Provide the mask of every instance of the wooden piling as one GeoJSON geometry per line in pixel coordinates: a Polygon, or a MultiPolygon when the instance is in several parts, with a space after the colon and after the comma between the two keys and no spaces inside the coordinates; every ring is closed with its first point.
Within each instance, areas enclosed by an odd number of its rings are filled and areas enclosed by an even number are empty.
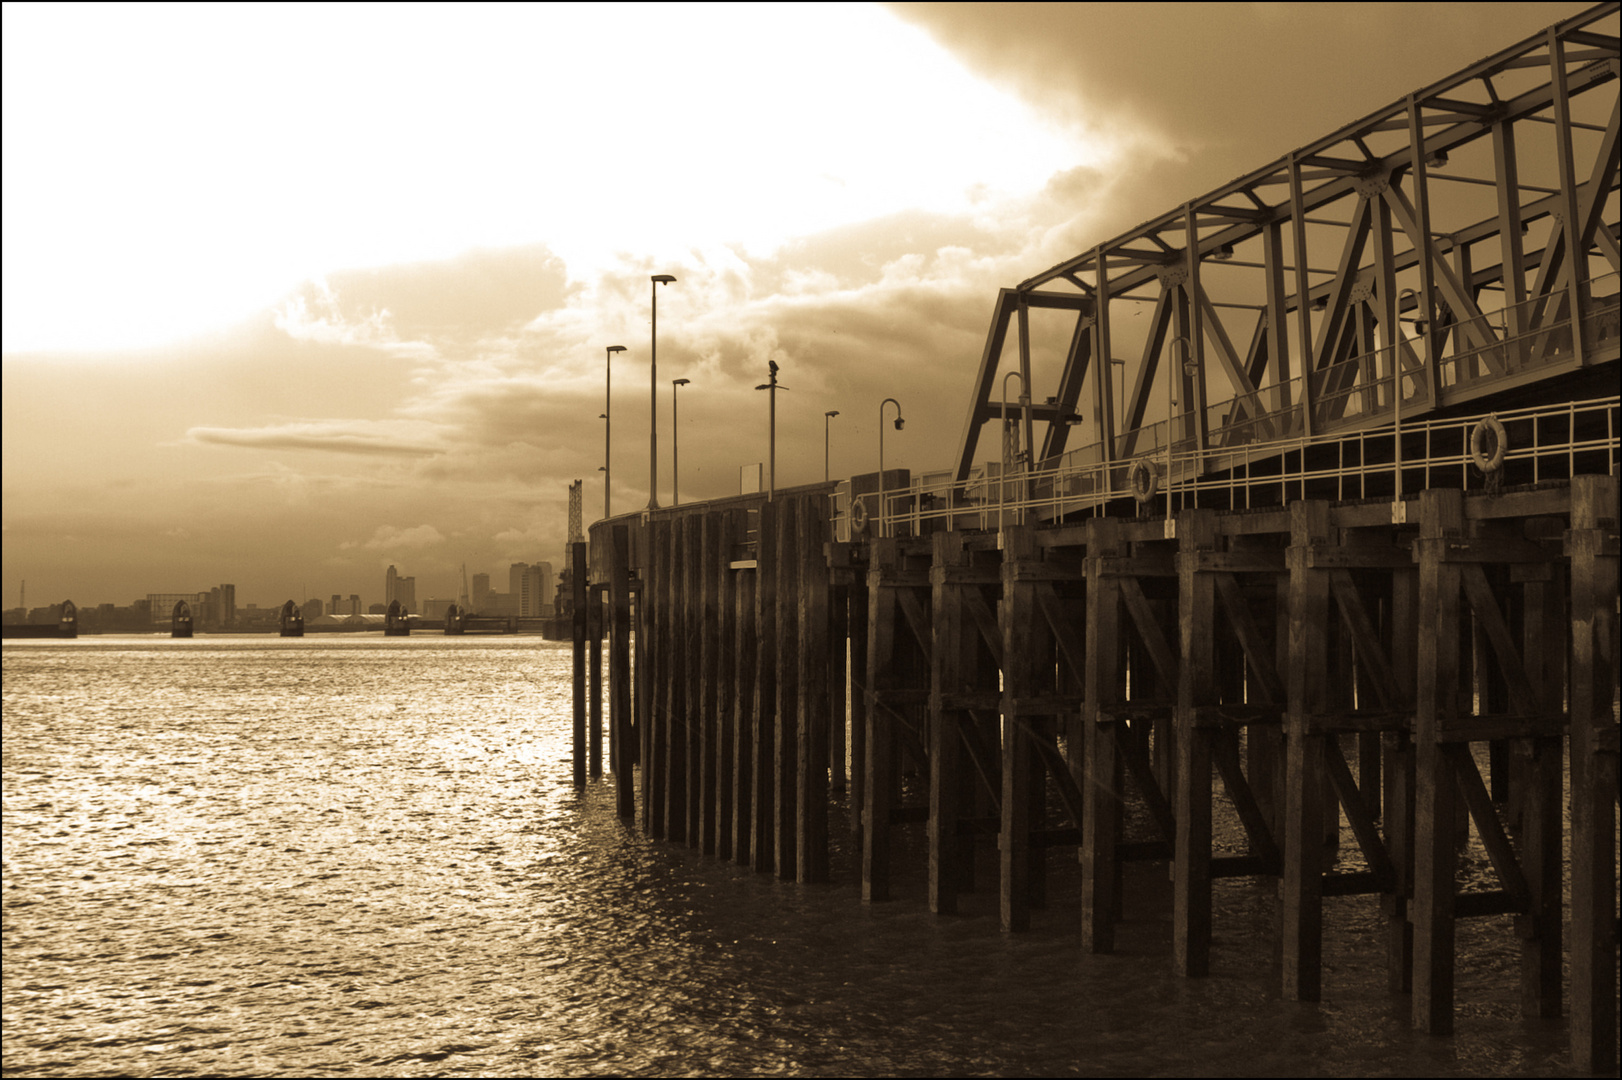
{"type": "Polygon", "coordinates": [[[590,585],[587,590],[586,625],[589,718],[588,716],[588,740],[589,773],[592,778],[600,778],[603,774],[602,732],[603,722],[602,650],[603,602],[603,588],[597,585],[590,585]]]}
{"type": "Polygon", "coordinates": [[[1183,510],[1178,519],[1178,561],[1180,592],[1180,656],[1175,733],[1178,758],[1174,862],[1173,939],[1174,963],[1179,972],[1190,977],[1208,975],[1212,925],[1212,733],[1199,719],[1201,710],[1219,704],[1215,672],[1215,585],[1212,573],[1202,572],[1201,555],[1214,551],[1217,541],[1214,510],[1183,510]]]}
{"type": "MultiPolygon", "coordinates": [[[[739,568],[733,576],[735,668],[732,715],[732,770],[728,786],[732,833],[730,851],[732,859],[742,865],[750,865],[754,815],[753,786],[756,675],[758,651],[757,642],[757,594],[758,570],[752,566],[739,568]]],[[[741,538],[746,532],[747,512],[740,512],[737,534],[741,538]]]]}
{"type": "Polygon", "coordinates": [[[777,661],[777,515],[779,504],[769,501],[759,506],[756,538],[757,561],[755,603],[756,633],[756,664],[750,739],[753,748],[750,769],[752,820],[750,830],[752,868],[758,872],[769,872],[775,867],[775,733],[777,661]]]}
{"type": "Polygon", "coordinates": [[[1282,990],[1287,999],[1316,1002],[1321,996],[1322,960],[1322,895],[1324,819],[1331,810],[1325,806],[1325,735],[1312,721],[1327,708],[1327,632],[1330,616],[1329,574],[1313,565],[1314,548],[1331,543],[1330,505],[1316,500],[1290,503],[1290,545],[1287,551],[1289,611],[1286,684],[1284,812],[1284,873],[1282,885],[1282,990]]]}
{"type": "Polygon", "coordinates": [[[685,839],[689,847],[699,848],[702,842],[701,809],[703,800],[702,763],[703,732],[706,720],[702,700],[705,667],[708,659],[704,650],[705,628],[704,570],[708,561],[704,545],[704,512],[690,509],[682,519],[684,555],[681,564],[682,578],[684,717],[682,746],[684,757],[682,804],[686,823],[685,839]]]}
{"type": "Polygon", "coordinates": [[[1430,1034],[1449,1035],[1453,1029],[1456,845],[1455,841],[1456,789],[1443,746],[1444,726],[1460,714],[1459,564],[1446,560],[1447,544],[1460,542],[1464,536],[1463,493],[1451,490],[1427,490],[1420,493],[1421,529],[1416,545],[1419,561],[1419,648],[1415,735],[1416,783],[1413,920],[1414,924],[1413,1023],[1430,1034]]]}
{"type": "Polygon", "coordinates": [[[1113,953],[1115,916],[1120,872],[1117,848],[1122,826],[1123,767],[1118,751],[1118,742],[1129,735],[1118,707],[1124,703],[1125,684],[1121,638],[1119,582],[1109,563],[1122,555],[1118,521],[1095,516],[1086,525],[1086,629],[1087,653],[1082,715],[1086,770],[1086,803],[1079,856],[1082,868],[1081,933],[1084,948],[1095,953],[1113,953]]]}
{"type": "Polygon", "coordinates": [[[587,771],[586,726],[587,722],[586,638],[587,619],[586,545],[582,541],[569,544],[572,573],[573,627],[573,676],[574,698],[573,733],[573,781],[576,787],[585,786],[587,771]]]}
{"type": "Polygon", "coordinates": [[[830,576],[825,549],[828,530],[827,501],[822,496],[806,496],[801,505],[797,543],[799,602],[797,606],[799,647],[798,698],[798,753],[796,757],[796,879],[802,883],[824,883],[829,877],[828,823],[829,757],[830,576]]]}
{"type": "Polygon", "coordinates": [[[774,865],[777,875],[784,880],[793,880],[797,871],[797,827],[798,763],[802,719],[799,713],[800,649],[799,620],[799,537],[802,503],[800,498],[779,499],[775,559],[778,604],[774,632],[778,641],[773,741],[774,753],[774,865]]]}
{"type": "Polygon", "coordinates": [[[609,640],[610,688],[610,757],[616,785],[616,812],[622,820],[631,821],[635,815],[631,701],[629,539],[627,526],[615,524],[611,531],[609,570],[611,607],[609,640]]]}
{"type": "Polygon", "coordinates": [[[893,793],[891,776],[894,744],[892,708],[883,696],[895,686],[896,590],[899,554],[895,539],[883,538],[871,542],[868,592],[866,675],[866,716],[862,788],[862,891],[864,903],[890,900],[890,839],[893,793]]]}
{"type": "Polygon", "coordinates": [[[1570,558],[1571,634],[1570,706],[1571,738],[1572,1053],[1577,1068],[1613,1076],[1618,1064],[1617,990],[1618,971],[1615,804],[1618,790],[1618,727],[1613,712],[1618,664],[1618,480],[1616,476],[1580,476],[1573,479],[1570,530],[1565,539],[1565,554],[1570,558]]]}

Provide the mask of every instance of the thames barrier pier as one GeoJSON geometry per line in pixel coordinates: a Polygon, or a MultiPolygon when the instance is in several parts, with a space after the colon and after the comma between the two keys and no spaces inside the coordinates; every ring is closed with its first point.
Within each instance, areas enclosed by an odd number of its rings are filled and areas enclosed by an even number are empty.
{"type": "Polygon", "coordinates": [[[980,366],[963,371],[970,398],[959,456],[937,473],[888,472],[605,519],[574,546],[577,781],[603,773],[595,619],[606,628],[609,754],[620,814],[654,836],[800,883],[828,880],[830,799],[849,800],[865,902],[888,901],[897,823],[926,823],[929,907],[951,914],[967,890],[995,890],[1003,928],[1025,930],[1034,904],[1074,911],[1083,949],[1112,951],[1126,863],[1155,860],[1170,867],[1175,968],[1196,978],[1211,970],[1214,880],[1237,876],[1274,882],[1280,901],[1277,984],[1294,1001],[1334,995],[1322,958],[1325,897],[1361,897],[1383,922],[1390,991],[1409,996],[1414,1027],[1444,1036],[1473,987],[1455,978],[1458,920],[1497,916],[1520,950],[1524,1015],[1568,1018],[1577,1067],[1613,1075],[1617,1065],[1618,539],[1622,414],[1619,404],[1619,38],[1617,3],[1599,5],[997,295],[980,366]],[[1491,862],[1492,886],[1461,885],[1459,851],[1472,836],[1491,862]],[[1079,895],[1054,895],[1046,867],[1064,857],[1081,865],[1079,895]],[[1033,386],[1033,353],[1048,348],[1055,385],[1033,386]],[[1141,341],[1112,332],[1132,309],[1148,317],[1141,341]],[[975,850],[995,852],[996,882],[975,879],[975,850]],[[984,425],[996,424],[996,458],[980,460],[984,425]]]}

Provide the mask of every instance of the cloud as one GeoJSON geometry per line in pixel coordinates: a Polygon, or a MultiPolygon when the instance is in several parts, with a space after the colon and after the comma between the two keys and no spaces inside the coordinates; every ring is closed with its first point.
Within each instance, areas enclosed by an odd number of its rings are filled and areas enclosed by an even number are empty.
{"type": "Polygon", "coordinates": [[[342,420],[338,421],[303,421],[253,428],[193,427],[186,432],[186,440],[196,443],[276,450],[292,449],[313,450],[368,456],[430,456],[444,451],[431,424],[408,420],[383,421],[342,420]]]}
{"type": "MultiPolygon", "coordinates": [[[[378,527],[371,538],[364,543],[364,549],[376,551],[409,551],[425,549],[444,542],[444,536],[432,525],[424,524],[409,528],[401,529],[386,525],[378,527]]],[[[346,548],[355,547],[352,542],[340,546],[346,548]]]]}

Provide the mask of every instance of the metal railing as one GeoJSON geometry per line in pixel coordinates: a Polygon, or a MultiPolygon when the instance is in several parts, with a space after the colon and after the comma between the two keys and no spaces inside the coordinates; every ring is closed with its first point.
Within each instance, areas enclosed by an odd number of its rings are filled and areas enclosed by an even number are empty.
{"type": "MultiPolygon", "coordinates": [[[[944,473],[926,477],[879,499],[876,535],[915,534],[938,527],[987,529],[1034,514],[1052,519],[1078,512],[1101,513],[1105,503],[1131,496],[1129,473],[1135,461],[1146,461],[1173,508],[1218,489],[1228,491],[1231,504],[1249,506],[1255,490],[1277,484],[1298,489],[1333,487],[1335,498],[1363,498],[1374,477],[1392,478],[1396,467],[1377,450],[1392,445],[1394,371],[1401,364],[1403,462],[1398,490],[1411,491],[1434,484],[1443,473],[1458,469],[1460,486],[1471,487],[1469,430],[1488,414],[1434,421],[1420,419],[1437,407],[1423,362],[1424,338],[1416,335],[1312,373],[1230,398],[1206,409],[1203,447],[1188,412],[1117,435],[1113,461],[1106,461],[1102,441],[1071,450],[1043,469],[980,467],[961,485],[944,473]],[[1311,391],[1314,438],[1305,437],[1302,386],[1311,391]]],[[[1564,365],[1573,359],[1573,320],[1556,317],[1569,303],[1560,296],[1547,296],[1426,331],[1438,335],[1437,380],[1445,395],[1471,388],[1469,397],[1536,370],[1564,365]]],[[[1563,475],[1573,475],[1579,457],[1604,453],[1603,472],[1617,468],[1616,397],[1495,414],[1510,435],[1506,462],[1531,461],[1532,482],[1539,482],[1550,455],[1567,458],[1563,475]],[[1603,412],[1603,439],[1575,435],[1603,412]]],[[[1612,273],[1590,280],[1579,329],[1585,354],[1616,349],[1622,340],[1618,290],[1622,276],[1612,273]]]]}

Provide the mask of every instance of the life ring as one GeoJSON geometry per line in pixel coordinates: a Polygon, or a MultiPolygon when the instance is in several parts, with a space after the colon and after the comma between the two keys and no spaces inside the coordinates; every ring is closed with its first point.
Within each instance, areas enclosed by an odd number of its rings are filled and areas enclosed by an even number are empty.
{"type": "Polygon", "coordinates": [[[852,502],[850,510],[850,519],[852,532],[859,535],[865,533],[868,522],[869,513],[866,500],[857,496],[852,502]]]}
{"type": "Polygon", "coordinates": [[[1502,468],[1507,447],[1507,435],[1504,427],[1494,414],[1473,425],[1470,436],[1470,452],[1473,463],[1482,473],[1493,473],[1502,468]]]}
{"type": "Polygon", "coordinates": [[[1158,484],[1158,477],[1153,467],[1146,461],[1140,458],[1129,469],[1129,485],[1134,498],[1140,503],[1147,503],[1155,496],[1158,484]]]}

